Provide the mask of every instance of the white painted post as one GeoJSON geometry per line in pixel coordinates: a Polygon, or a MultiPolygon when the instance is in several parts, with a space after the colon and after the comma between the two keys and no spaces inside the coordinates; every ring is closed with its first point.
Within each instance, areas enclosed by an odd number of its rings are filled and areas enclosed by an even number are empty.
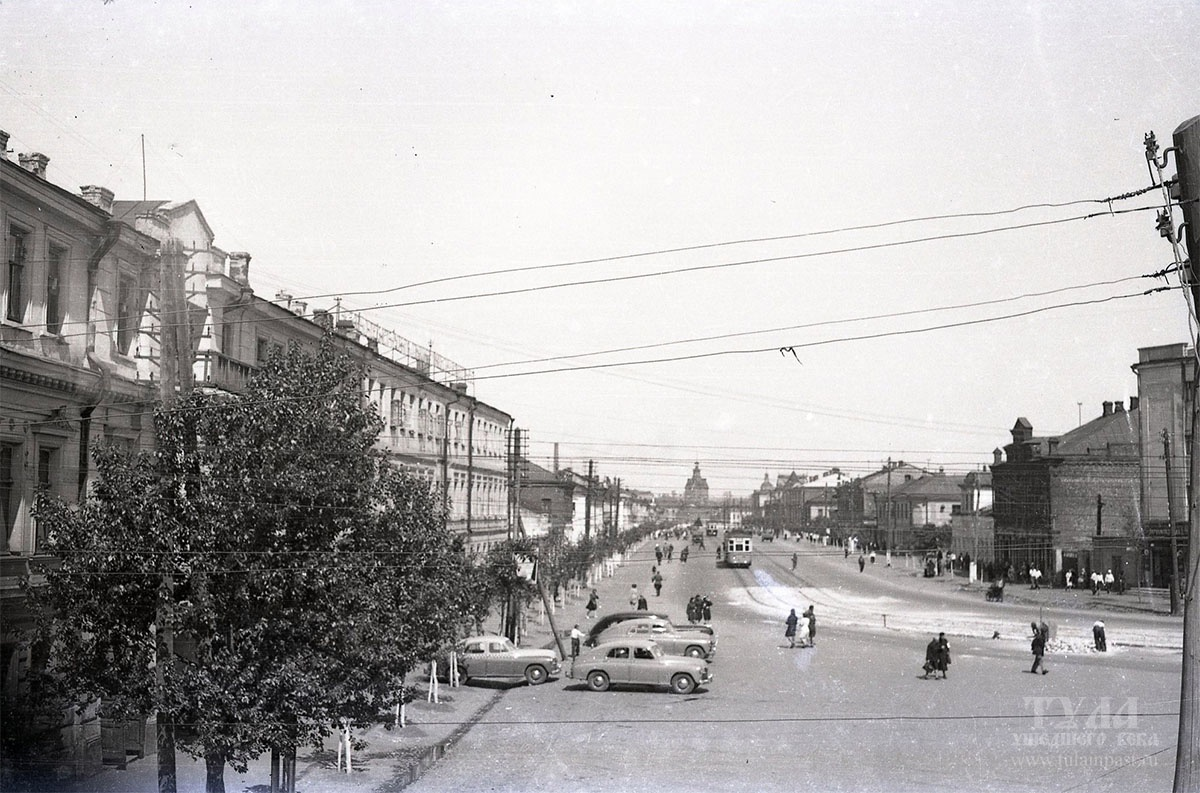
{"type": "Polygon", "coordinates": [[[969,564],[969,583],[972,583],[978,580],[977,569],[977,564],[973,559],[969,564]]]}
{"type": "Polygon", "coordinates": [[[338,739],[337,771],[340,771],[342,767],[343,749],[343,734],[339,730],[338,739]]]}
{"type": "Polygon", "coordinates": [[[440,704],[439,689],[439,682],[437,676],[437,661],[433,660],[430,666],[430,678],[427,696],[427,700],[436,704],[440,704]]]}
{"type": "Polygon", "coordinates": [[[398,727],[403,726],[401,716],[402,707],[403,707],[402,703],[397,703],[394,708],[394,725],[398,727]]]}
{"type": "Polygon", "coordinates": [[[402,702],[399,706],[399,720],[401,728],[405,727],[407,722],[407,714],[406,703],[402,702]]]}
{"type": "Polygon", "coordinates": [[[348,721],[344,721],[344,737],[346,748],[346,772],[349,776],[352,772],[352,756],[351,733],[350,725],[348,721]]]}
{"type": "Polygon", "coordinates": [[[461,683],[459,674],[459,670],[457,662],[457,655],[456,651],[452,650],[449,657],[449,679],[451,687],[455,688],[459,687],[461,683]]]}

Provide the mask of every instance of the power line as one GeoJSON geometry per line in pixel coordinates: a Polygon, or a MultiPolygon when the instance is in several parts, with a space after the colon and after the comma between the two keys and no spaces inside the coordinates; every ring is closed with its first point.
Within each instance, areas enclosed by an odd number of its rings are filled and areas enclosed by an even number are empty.
{"type": "Polygon", "coordinates": [[[1149,186],[1105,199],[1081,199],[1056,203],[1046,202],[1029,204],[1008,209],[931,215],[784,235],[723,241],[684,246],[539,265],[531,265],[449,276],[382,289],[309,295],[299,299],[316,299],[341,296],[371,296],[444,283],[477,278],[615,262],[648,257],[691,252],[742,245],[787,241],[859,231],[874,230],[908,224],[924,222],[1000,216],[1035,209],[1063,208],[1083,204],[1106,204],[1139,196],[1157,189],[1157,185],[1149,186]]]}
{"type": "Polygon", "coordinates": [[[1005,315],[925,327],[860,335],[763,348],[718,351],[651,359],[605,363],[478,376],[471,378],[474,382],[496,379],[649,364],[677,362],[727,356],[769,353],[792,353],[796,350],[847,342],[881,339],[984,324],[1019,318],[1058,309],[1095,305],[1131,298],[1144,297],[1154,292],[1182,288],[1177,286],[1159,288],[1143,292],[1111,296],[1099,299],[1052,305],[1005,315]]]}

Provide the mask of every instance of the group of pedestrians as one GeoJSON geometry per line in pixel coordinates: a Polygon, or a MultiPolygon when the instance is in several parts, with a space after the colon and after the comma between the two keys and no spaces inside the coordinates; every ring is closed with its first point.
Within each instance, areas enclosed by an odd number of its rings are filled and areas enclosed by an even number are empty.
{"type": "Polygon", "coordinates": [[[926,655],[923,667],[924,672],[923,679],[929,679],[931,674],[937,680],[937,673],[941,672],[941,679],[946,679],[949,665],[951,664],[950,647],[944,631],[930,641],[926,648],[926,655]]]}
{"type": "Polygon", "coordinates": [[[712,607],[713,603],[710,596],[697,594],[692,596],[689,600],[686,607],[686,615],[689,623],[695,624],[700,623],[711,624],[712,620],[712,607]]]}
{"type": "Polygon", "coordinates": [[[796,648],[798,639],[802,648],[815,646],[816,620],[813,606],[809,605],[807,609],[798,617],[793,607],[785,621],[785,636],[789,641],[789,648],[796,648]]]}

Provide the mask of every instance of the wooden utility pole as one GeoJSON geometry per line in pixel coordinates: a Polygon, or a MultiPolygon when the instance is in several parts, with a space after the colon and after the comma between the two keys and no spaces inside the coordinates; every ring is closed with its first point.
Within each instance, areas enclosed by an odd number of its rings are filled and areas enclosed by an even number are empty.
{"type": "MultiPolygon", "coordinates": [[[[1183,644],[1179,727],[1173,791],[1177,793],[1200,793],[1200,606],[1197,602],[1197,580],[1200,576],[1200,517],[1196,510],[1196,496],[1200,494],[1200,438],[1198,419],[1200,415],[1200,384],[1193,378],[1191,435],[1192,439],[1189,469],[1188,525],[1189,529],[1187,571],[1183,601],[1183,644]]],[[[1196,266],[1200,258],[1200,148],[1200,116],[1195,116],[1179,126],[1173,134],[1179,189],[1178,201],[1184,214],[1188,258],[1184,273],[1191,290],[1192,311],[1200,310],[1200,280],[1196,266]]],[[[1200,337],[1195,342],[1195,352],[1200,353],[1200,337]]],[[[1172,228],[1171,241],[1176,245],[1175,232],[1172,228]]],[[[1152,157],[1148,147],[1146,156],[1152,157]]]]}
{"type": "Polygon", "coordinates": [[[1170,606],[1170,612],[1173,616],[1178,614],[1179,602],[1177,581],[1178,575],[1178,554],[1174,483],[1172,474],[1170,433],[1164,428],[1161,435],[1163,441],[1166,479],[1167,500],[1168,504],[1167,509],[1170,537],[1170,554],[1171,560],[1169,570],[1170,606]]]}
{"type": "Polygon", "coordinates": [[[594,461],[589,459],[585,495],[585,539],[589,539],[591,534],[591,521],[592,507],[591,503],[592,497],[592,486],[594,471],[594,461]]]}
{"type": "MultiPolygon", "coordinates": [[[[193,380],[191,338],[185,291],[187,256],[181,241],[169,238],[160,244],[158,293],[160,305],[159,397],[163,410],[170,410],[177,402],[179,396],[190,394],[193,380]]],[[[173,715],[161,707],[166,699],[169,672],[174,666],[174,561],[170,554],[163,554],[163,567],[156,606],[155,625],[156,662],[155,667],[156,698],[159,706],[156,714],[157,780],[159,793],[177,793],[176,751],[173,715]]],[[[159,453],[176,474],[180,459],[186,451],[182,449],[160,448],[159,453]]],[[[159,433],[159,443],[176,433],[159,433]]]]}

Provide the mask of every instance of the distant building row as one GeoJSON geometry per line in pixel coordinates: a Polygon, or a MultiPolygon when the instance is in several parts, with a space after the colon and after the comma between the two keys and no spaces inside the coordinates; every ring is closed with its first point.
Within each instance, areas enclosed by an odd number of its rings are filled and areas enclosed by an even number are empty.
{"type": "Polygon", "coordinates": [[[1192,384],[1196,375],[1196,352],[1186,343],[1140,349],[1134,369],[1139,393],[1128,401],[1104,401],[1099,416],[1060,436],[1035,437],[1032,424],[1022,416],[1014,423],[1011,443],[994,451],[991,468],[960,475],[928,471],[901,461],[891,462],[869,475],[851,479],[836,468],[819,475],[779,475],[773,484],[768,475],[751,497],[753,518],[767,531],[826,531],[838,538],[853,536],[880,549],[917,550],[940,548],[1022,573],[1031,565],[1056,576],[1111,570],[1130,586],[1167,586],[1170,577],[1172,529],[1180,577],[1185,574],[1180,561],[1187,558],[1188,462],[1192,384]]]}

